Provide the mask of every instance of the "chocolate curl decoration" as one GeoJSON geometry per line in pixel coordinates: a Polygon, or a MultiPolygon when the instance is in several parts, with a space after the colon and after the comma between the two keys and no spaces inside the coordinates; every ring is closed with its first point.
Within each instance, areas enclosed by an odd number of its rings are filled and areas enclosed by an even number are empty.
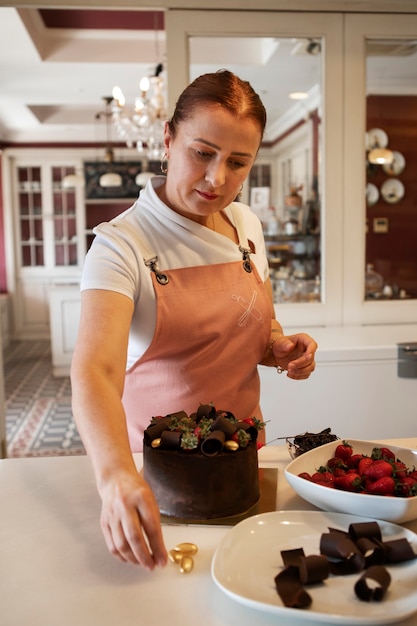
{"type": "Polygon", "coordinates": [[[160,447],[166,449],[179,449],[181,442],[181,432],[175,431],[166,430],[161,433],[161,443],[160,447]]]}
{"type": "Polygon", "coordinates": [[[311,597],[302,585],[321,582],[329,576],[329,564],[327,559],[323,556],[315,555],[305,556],[302,548],[297,549],[281,551],[281,554],[285,568],[274,578],[277,592],[285,606],[293,608],[304,608],[309,607],[312,601],[311,597]]]}
{"type": "Polygon", "coordinates": [[[367,537],[361,537],[356,541],[356,545],[365,558],[365,569],[373,565],[381,565],[385,562],[386,558],[386,550],[381,542],[375,540],[367,537]]]}
{"type": "Polygon", "coordinates": [[[367,569],[358,580],[355,584],[354,589],[358,598],[363,601],[369,601],[373,600],[378,601],[382,600],[391,582],[391,577],[388,571],[382,565],[375,565],[367,569]],[[372,580],[373,582],[372,586],[368,586],[368,580],[372,580]]]}
{"type": "Polygon", "coordinates": [[[299,576],[301,584],[311,584],[321,582],[329,577],[330,571],[330,567],[328,559],[324,556],[318,555],[309,555],[300,559],[299,576]]]}
{"type": "Polygon", "coordinates": [[[148,441],[152,441],[157,438],[161,437],[162,432],[169,429],[172,420],[168,417],[163,417],[158,419],[155,423],[151,425],[145,430],[144,435],[148,441]]]}
{"type": "Polygon", "coordinates": [[[287,607],[300,609],[309,607],[312,602],[312,598],[304,589],[299,580],[299,568],[291,564],[275,576],[275,584],[277,592],[285,606],[287,607]]]}
{"type": "Polygon", "coordinates": [[[229,438],[236,432],[237,428],[237,422],[233,423],[223,415],[218,415],[210,428],[214,431],[217,430],[224,432],[229,438]]]}
{"type": "Polygon", "coordinates": [[[417,556],[414,552],[410,543],[405,537],[400,539],[388,541],[383,543],[383,547],[385,548],[386,552],[386,563],[398,563],[406,561],[415,559],[417,556]]]}
{"type": "Polygon", "coordinates": [[[225,432],[218,430],[212,432],[201,442],[201,452],[206,456],[215,456],[223,450],[225,439],[225,432]]]}
{"type": "Polygon", "coordinates": [[[197,419],[196,418],[197,423],[203,418],[213,419],[213,421],[216,417],[216,410],[214,406],[212,405],[207,404],[205,405],[200,405],[198,408],[196,413],[197,419]]]}
{"type": "Polygon", "coordinates": [[[346,534],[337,532],[322,533],[320,540],[320,554],[339,560],[330,563],[330,570],[332,574],[339,575],[345,575],[360,571],[364,568],[365,562],[365,558],[350,538],[346,534]]]}
{"type": "Polygon", "coordinates": [[[356,543],[359,539],[364,537],[375,540],[381,542],[382,538],[380,527],[377,522],[372,521],[368,522],[356,523],[350,524],[348,531],[350,538],[356,543]]]}

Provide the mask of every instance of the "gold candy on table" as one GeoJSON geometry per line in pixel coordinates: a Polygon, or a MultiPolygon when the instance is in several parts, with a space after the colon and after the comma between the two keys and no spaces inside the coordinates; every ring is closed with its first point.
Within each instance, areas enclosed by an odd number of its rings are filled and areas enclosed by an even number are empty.
{"type": "Polygon", "coordinates": [[[198,548],[195,543],[188,542],[184,542],[179,544],[173,549],[169,551],[169,556],[170,560],[174,563],[179,564],[180,572],[186,574],[191,572],[194,566],[194,561],[192,557],[198,552],[198,548]]]}

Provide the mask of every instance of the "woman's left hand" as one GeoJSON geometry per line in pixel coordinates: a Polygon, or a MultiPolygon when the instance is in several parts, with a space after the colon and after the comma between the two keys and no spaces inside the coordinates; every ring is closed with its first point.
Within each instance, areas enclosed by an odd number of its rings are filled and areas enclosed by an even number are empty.
{"type": "Polygon", "coordinates": [[[314,339],[303,332],[287,336],[283,335],[275,337],[272,346],[272,353],[275,359],[276,366],[282,370],[287,370],[287,377],[298,380],[307,379],[315,368],[315,353],[317,349],[317,344],[314,339]]]}

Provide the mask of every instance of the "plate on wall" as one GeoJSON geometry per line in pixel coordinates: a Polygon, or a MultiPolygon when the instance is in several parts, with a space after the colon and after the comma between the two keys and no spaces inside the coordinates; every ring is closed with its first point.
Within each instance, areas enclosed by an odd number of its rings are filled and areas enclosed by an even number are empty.
{"type": "Polygon", "coordinates": [[[374,148],[386,148],[388,144],[388,137],[387,133],[383,130],[378,128],[374,128],[367,131],[366,136],[366,149],[370,150],[374,148]]]}
{"type": "Polygon", "coordinates": [[[394,157],[392,163],[384,163],[382,166],[385,173],[389,175],[396,176],[402,173],[405,167],[406,163],[404,156],[399,151],[393,151],[394,157]]]}
{"type": "Polygon", "coordinates": [[[373,183],[368,183],[366,187],[366,197],[367,205],[371,207],[375,205],[378,201],[379,197],[379,191],[375,184],[371,184],[373,183]]]}
{"type": "MultiPolygon", "coordinates": [[[[388,568],[392,578],[389,592],[382,602],[362,602],[355,597],[353,588],[359,574],[331,577],[324,584],[312,586],[309,590],[313,603],[309,609],[297,609],[285,607],[277,593],[274,579],[282,566],[281,550],[303,547],[306,554],[319,554],[319,543],[321,535],[330,527],[347,530],[351,523],[369,521],[369,518],[337,513],[309,511],[277,511],[250,517],[229,530],[223,538],[213,556],[211,572],[214,581],[221,590],[234,600],[248,607],[279,616],[287,621],[294,620],[294,625],[309,622],[320,624],[374,626],[395,623],[417,612],[417,604],[415,598],[415,582],[417,574],[417,559],[398,566],[388,568]]],[[[417,552],[417,536],[411,531],[389,522],[379,521],[383,540],[406,538],[417,552]]]]}
{"type": "Polygon", "coordinates": [[[381,194],[383,198],[387,203],[394,204],[398,202],[403,198],[405,191],[404,185],[400,180],[396,179],[388,179],[381,185],[381,194]]]}

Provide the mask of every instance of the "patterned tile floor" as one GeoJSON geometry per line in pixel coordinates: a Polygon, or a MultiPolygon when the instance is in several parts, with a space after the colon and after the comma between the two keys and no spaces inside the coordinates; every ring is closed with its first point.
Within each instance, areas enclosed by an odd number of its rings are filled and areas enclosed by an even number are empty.
{"type": "Polygon", "coordinates": [[[81,454],[85,452],[72,416],[71,405],[71,387],[69,377],[55,378],[52,374],[50,345],[48,341],[17,341],[11,343],[4,351],[7,453],[9,457],[81,454]]]}

